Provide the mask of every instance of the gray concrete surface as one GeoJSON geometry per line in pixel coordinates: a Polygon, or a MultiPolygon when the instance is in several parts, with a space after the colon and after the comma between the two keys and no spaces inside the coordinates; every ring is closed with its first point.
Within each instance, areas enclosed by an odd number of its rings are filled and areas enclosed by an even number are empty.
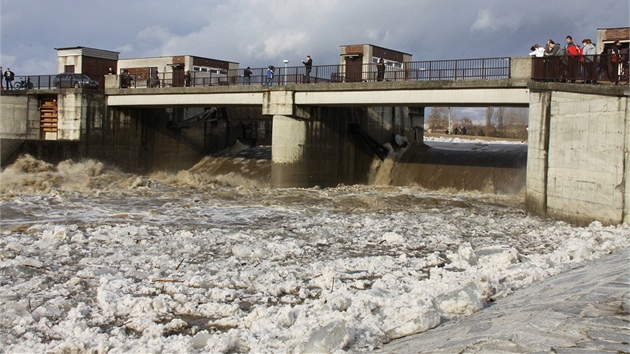
{"type": "Polygon", "coordinates": [[[497,301],[485,309],[465,319],[448,322],[432,330],[391,342],[376,352],[401,354],[410,353],[630,353],[630,248],[586,264],[580,267],[542,281],[497,301]]]}

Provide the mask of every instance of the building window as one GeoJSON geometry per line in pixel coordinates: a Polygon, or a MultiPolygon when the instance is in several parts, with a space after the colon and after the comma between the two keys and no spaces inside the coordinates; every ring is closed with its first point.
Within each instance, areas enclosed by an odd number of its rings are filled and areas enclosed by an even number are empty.
{"type": "MultiPolygon", "coordinates": [[[[402,63],[395,61],[384,59],[384,62],[386,66],[389,66],[398,69],[402,69],[402,63]]],[[[372,63],[378,63],[378,62],[381,58],[376,57],[372,57],[372,63]]]]}

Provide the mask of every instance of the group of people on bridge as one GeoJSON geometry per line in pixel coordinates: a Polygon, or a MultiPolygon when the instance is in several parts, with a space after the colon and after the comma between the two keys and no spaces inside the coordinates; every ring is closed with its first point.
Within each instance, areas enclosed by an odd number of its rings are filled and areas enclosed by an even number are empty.
{"type": "Polygon", "coordinates": [[[628,48],[623,48],[621,43],[618,39],[609,47],[605,47],[598,56],[596,46],[589,38],[582,39],[582,45],[573,42],[572,36],[568,35],[564,46],[549,39],[544,47],[537,44],[531,47],[529,55],[535,58],[541,58],[534,61],[533,79],[549,81],[572,82],[594,84],[599,80],[609,80],[617,85],[622,81],[628,82],[628,48]]]}

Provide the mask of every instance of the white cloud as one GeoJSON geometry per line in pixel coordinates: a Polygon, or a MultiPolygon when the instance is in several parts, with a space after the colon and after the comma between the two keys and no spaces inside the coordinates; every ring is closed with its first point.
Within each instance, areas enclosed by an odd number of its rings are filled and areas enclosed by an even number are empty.
{"type": "Polygon", "coordinates": [[[114,49],[114,50],[119,52],[120,54],[121,52],[121,56],[124,56],[125,54],[133,52],[134,48],[132,44],[127,44],[122,46],[121,46],[114,49]]]}
{"type": "Polygon", "coordinates": [[[517,28],[521,25],[521,21],[520,17],[509,13],[505,15],[501,16],[497,16],[489,9],[482,9],[478,11],[477,19],[473,24],[470,29],[472,31],[497,31],[503,29],[507,29],[512,30],[517,28]]]}
{"type": "Polygon", "coordinates": [[[628,0],[609,0],[606,7],[588,7],[593,4],[587,0],[530,0],[522,2],[500,0],[464,1],[397,0],[385,2],[381,0],[319,0],[315,2],[288,0],[188,0],[180,6],[165,0],[111,0],[107,2],[96,2],[90,7],[91,15],[86,16],[84,0],[64,0],[63,7],[49,0],[3,1],[0,26],[2,65],[9,65],[22,73],[42,74],[43,66],[34,66],[31,58],[50,60],[55,68],[55,47],[85,46],[119,51],[122,58],[168,55],[194,55],[233,61],[254,67],[262,67],[288,59],[295,64],[307,54],[312,55],[317,65],[339,63],[339,45],[369,43],[413,54],[414,60],[425,60],[527,55],[530,45],[551,38],[558,39],[570,34],[577,38],[597,38],[596,28],[627,26],[629,9],[628,0]],[[588,21],[575,22],[584,15],[585,8],[589,8],[588,21]],[[72,24],[62,21],[50,21],[59,18],[73,18],[72,24]],[[15,23],[30,23],[26,27],[15,23]]]}

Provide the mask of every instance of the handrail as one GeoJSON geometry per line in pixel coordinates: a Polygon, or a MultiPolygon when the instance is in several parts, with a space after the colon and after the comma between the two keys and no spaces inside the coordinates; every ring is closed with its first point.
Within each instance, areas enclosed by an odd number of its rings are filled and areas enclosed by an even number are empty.
{"type": "Polygon", "coordinates": [[[560,56],[534,57],[532,60],[531,79],[535,81],[556,82],[596,83],[599,81],[608,81],[616,83],[623,82],[628,82],[628,58],[623,55],[617,56],[613,54],[601,54],[597,55],[587,55],[571,57],[566,55],[560,56]]]}
{"type": "MultiPolygon", "coordinates": [[[[511,79],[512,60],[509,56],[497,58],[486,58],[418,61],[402,63],[388,63],[383,74],[379,77],[376,63],[364,64],[338,64],[313,66],[308,84],[325,84],[363,82],[433,81],[511,79]]],[[[117,75],[120,88],[196,87],[242,85],[271,85],[306,84],[306,69],[303,65],[291,67],[275,67],[272,81],[267,79],[267,68],[252,68],[250,77],[245,77],[245,69],[238,69],[202,72],[198,71],[180,72],[162,72],[151,78],[146,74],[138,75],[125,74],[117,75]]],[[[628,81],[628,58],[620,57],[618,64],[614,62],[611,53],[575,58],[567,56],[532,58],[531,79],[536,81],[594,82],[608,80],[613,82],[628,81]]],[[[25,88],[40,89],[55,89],[53,82],[55,75],[44,75],[16,76],[14,83],[23,82],[30,82],[25,88]]]]}
{"type": "MultiPolygon", "coordinates": [[[[496,79],[510,79],[511,57],[497,58],[466,59],[446,60],[420,61],[401,63],[387,63],[382,78],[379,77],[376,63],[364,64],[338,64],[313,66],[310,75],[310,84],[327,84],[345,82],[375,82],[445,80],[496,79]]],[[[119,88],[128,88],[191,87],[208,86],[241,85],[281,85],[307,83],[306,68],[301,65],[291,67],[274,67],[273,80],[267,80],[267,68],[256,68],[250,69],[252,73],[249,78],[245,77],[245,69],[238,69],[217,71],[162,72],[151,78],[148,72],[144,74],[124,74],[118,75],[119,88]]],[[[34,89],[54,89],[53,82],[55,75],[33,75],[26,77],[16,77],[17,80],[29,78],[32,83],[34,89]]]]}
{"type": "MultiPolygon", "coordinates": [[[[464,59],[450,60],[420,61],[386,65],[383,77],[379,78],[376,63],[352,65],[343,64],[312,66],[309,83],[316,84],[345,82],[410,81],[444,80],[499,79],[509,79],[511,70],[511,58],[507,57],[499,58],[464,59]]],[[[274,68],[272,81],[267,79],[267,68],[258,68],[250,69],[252,73],[249,77],[245,77],[245,69],[230,70],[225,74],[217,74],[209,72],[189,71],[190,79],[178,80],[168,73],[164,73],[161,82],[165,86],[252,85],[279,85],[307,83],[306,67],[302,66],[274,68]]]]}

